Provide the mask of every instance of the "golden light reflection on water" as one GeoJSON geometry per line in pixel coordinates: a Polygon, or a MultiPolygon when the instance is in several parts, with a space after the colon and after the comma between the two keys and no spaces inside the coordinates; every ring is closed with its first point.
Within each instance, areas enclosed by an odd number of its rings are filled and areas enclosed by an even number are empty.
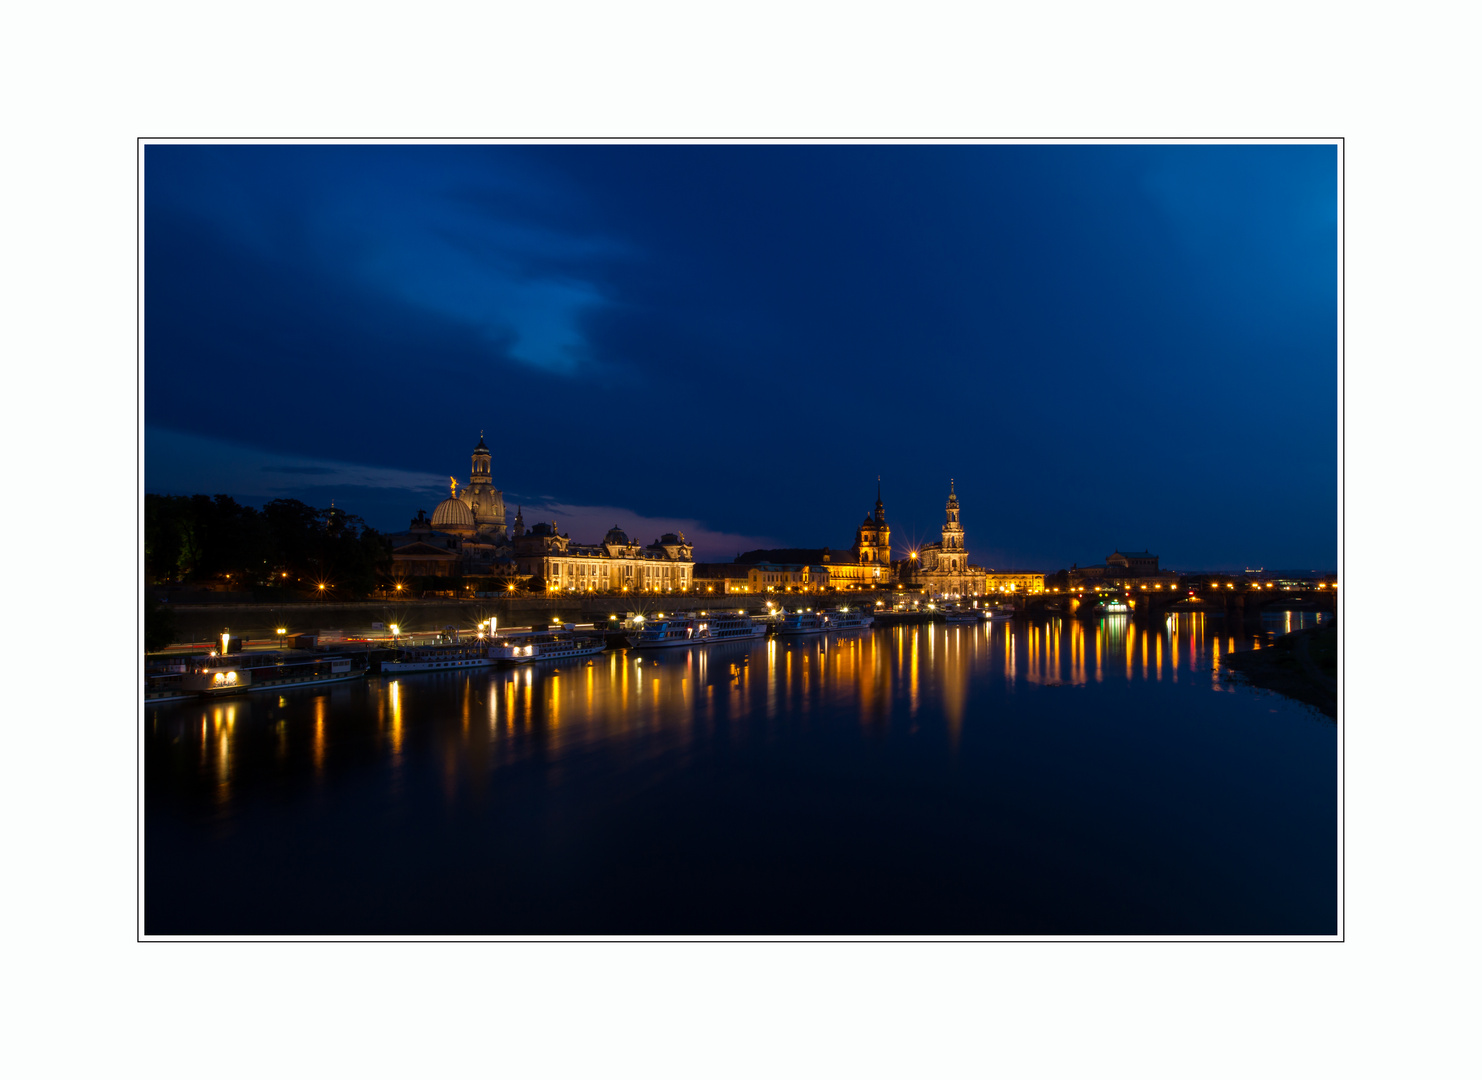
{"type": "Polygon", "coordinates": [[[403,732],[403,719],[401,685],[399,679],[393,679],[390,684],[389,690],[391,713],[392,752],[394,756],[399,756],[401,751],[403,732]]]}
{"type": "Polygon", "coordinates": [[[843,715],[869,737],[939,717],[948,745],[956,749],[976,725],[992,722],[1004,696],[1042,686],[1190,681],[1219,689],[1229,653],[1259,644],[1238,626],[1227,627],[1202,613],[1186,613],[1147,623],[1124,619],[902,626],[865,632],[664,650],[655,656],[614,650],[576,669],[530,666],[492,672],[369,679],[353,691],[237,699],[182,710],[173,728],[167,722],[155,738],[200,740],[191,759],[220,802],[235,798],[252,751],[237,740],[260,739],[257,756],[282,775],[298,759],[318,777],[357,756],[349,750],[357,738],[369,738],[399,770],[412,728],[430,732],[449,795],[472,790],[467,771],[535,752],[552,755],[584,742],[622,736],[658,737],[682,744],[707,732],[736,740],[762,715],[779,736],[843,715]],[[337,740],[336,761],[328,759],[329,741],[337,740]],[[477,726],[470,724],[475,708],[486,718],[477,726]]]}
{"type": "Polygon", "coordinates": [[[230,703],[213,710],[214,733],[217,745],[216,764],[216,785],[217,801],[222,804],[229,802],[231,791],[231,759],[236,713],[236,704],[230,703]]]}
{"type": "MultiPolygon", "coordinates": [[[[322,774],[324,764],[326,745],[326,711],[327,697],[319,696],[314,699],[314,722],[313,761],[316,774],[322,774]]],[[[396,719],[394,722],[399,733],[399,704],[394,704],[393,708],[396,719]]]]}
{"type": "Polygon", "coordinates": [[[920,673],[919,656],[919,628],[901,628],[910,634],[910,657],[909,680],[910,704],[911,713],[914,718],[919,704],[919,677],[920,673]]]}

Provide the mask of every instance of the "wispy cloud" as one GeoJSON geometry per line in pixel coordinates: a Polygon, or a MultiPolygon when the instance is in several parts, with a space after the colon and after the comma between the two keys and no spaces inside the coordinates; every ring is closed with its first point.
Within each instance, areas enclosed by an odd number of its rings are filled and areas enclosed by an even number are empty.
{"type": "Polygon", "coordinates": [[[145,490],[170,494],[225,493],[248,497],[289,497],[302,488],[304,480],[293,478],[312,477],[315,489],[336,487],[392,489],[423,497],[447,487],[446,476],[347,462],[304,458],[155,427],[147,427],[145,445],[145,490]]]}
{"type": "MultiPolygon", "coordinates": [[[[151,427],[146,429],[145,490],[162,494],[227,494],[247,503],[276,498],[299,498],[319,506],[333,499],[385,531],[400,530],[419,508],[430,510],[448,491],[448,476],[357,463],[283,455],[219,440],[151,427]]],[[[713,529],[694,519],[645,516],[627,508],[610,505],[581,505],[553,495],[525,496],[507,491],[504,496],[511,523],[517,507],[523,504],[525,525],[554,520],[560,530],[581,543],[598,543],[615,524],[644,545],[669,532],[683,533],[701,561],[728,561],[741,551],[784,545],[772,538],[713,529]]]]}
{"type": "MultiPolygon", "coordinates": [[[[555,521],[559,531],[570,535],[575,542],[598,543],[612,527],[621,528],[631,539],[646,544],[658,539],[665,533],[682,533],[695,549],[695,558],[700,561],[728,561],[742,551],[783,545],[769,537],[741,534],[712,529],[693,519],[649,517],[621,507],[579,505],[543,496],[538,502],[524,503],[524,519],[527,529],[539,521],[555,521]]],[[[512,522],[519,497],[507,492],[506,502],[512,522]]]]}

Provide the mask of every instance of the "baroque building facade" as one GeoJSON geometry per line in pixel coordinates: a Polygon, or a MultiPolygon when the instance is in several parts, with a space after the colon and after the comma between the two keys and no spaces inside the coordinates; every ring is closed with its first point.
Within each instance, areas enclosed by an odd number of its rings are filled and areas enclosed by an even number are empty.
{"type": "Polygon", "coordinates": [[[857,529],[854,543],[848,551],[826,551],[824,557],[828,564],[829,584],[836,589],[859,588],[873,589],[888,586],[894,579],[890,555],[890,527],[885,518],[882,493],[877,476],[877,498],[872,515],[868,513],[857,529]]]}
{"type": "Polygon", "coordinates": [[[955,491],[955,479],[950,482],[949,496],[945,507],[946,515],[940,541],[927,544],[898,563],[900,580],[906,585],[925,589],[934,594],[947,595],[979,595],[986,591],[986,571],[981,567],[970,564],[968,551],[965,546],[965,533],[960,520],[960,506],[955,491]]]}
{"type": "Polygon", "coordinates": [[[518,509],[512,528],[508,525],[502,492],[493,485],[491,453],[482,436],[473,452],[469,482],[460,490],[456,478],[450,477],[450,496],[438,504],[430,518],[421,510],[405,532],[391,535],[394,577],[498,577],[510,580],[541,579],[548,591],[679,592],[693,588],[693,549],[681,533],[667,533],[649,545],[640,545],[615,525],[599,544],[576,544],[551,521],[525,529],[522,508],[518,509]]]}
{"type": "Polygon", "coordinates": [[[689,591],[693,584],[693,549],[681,533],[667,533],[648,546],[641,546],[615,524],[600,544],[574,544],[569,536],[558,532],[555,522],[537,523],[526,533],[521,514],[516,518],[513,543],[516,563],[522,575],[544,580],[548,591],[666,593],[689,591]]]}

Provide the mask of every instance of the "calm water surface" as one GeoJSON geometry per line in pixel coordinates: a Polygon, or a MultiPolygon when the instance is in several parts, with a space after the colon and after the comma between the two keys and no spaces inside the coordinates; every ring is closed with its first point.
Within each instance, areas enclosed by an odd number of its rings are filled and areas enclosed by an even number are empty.
{"type": "MultiPolygon", "coordinates": [[[[146,933],[160,934],[1329,934],[1337,932],[1336,726],[1310,709],[1224,678],[1221,657],[1264,643],[1195,613],[1147,625],[1126,620],[910,627],[639,653],[613,651],[579,662],[465,674],[428,673],[200,704],[150,706],[145,713],[146,933]]],[[[1313,613],[1267,618],[1276,632],[1316,621],[1313,613]]]]}

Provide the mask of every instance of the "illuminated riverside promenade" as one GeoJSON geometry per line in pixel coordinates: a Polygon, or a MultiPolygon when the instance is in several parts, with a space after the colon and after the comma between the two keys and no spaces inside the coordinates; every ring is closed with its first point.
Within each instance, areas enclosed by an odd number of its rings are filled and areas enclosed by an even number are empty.
{"type": "MultiPolygon", "coordinates": [[[[813,638],[674,649],[657,658],[614,650],[587,661],[481,674],[426,674],[212,703],[152,706],[145,712],[147,933],[601,934],[1325,934],[1335,930],[1335,726],[1309,709],[1226,680],[1221,658],[1260,643],[1197,613],[1151,623],[1126,620],[904,626],[813,638]]],[[[1318,620],[1319,614],[1295,612],[1275,629],[1318,620]]]]}

